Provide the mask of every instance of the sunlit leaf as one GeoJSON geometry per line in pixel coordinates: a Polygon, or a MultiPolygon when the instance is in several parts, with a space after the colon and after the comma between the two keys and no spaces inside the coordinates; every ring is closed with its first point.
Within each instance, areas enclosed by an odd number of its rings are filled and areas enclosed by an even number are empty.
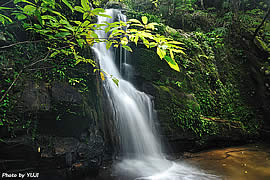
{"type": "Polygon", "coordinates": [[[142,16],[142,22],[146,25],[148,21],[148,18],[146,16],[142,16]]]}
{"type": "Polygon", "coordinates": [[[16,16],[18,20],[23,20],[27,18],[26,16],[22,14],[19,14],[16,16]]]}
{"type": "Polygon", "coordinates": [[[84,9],[80,6],[76,6],[75,5],[74,10],[79,12],[84,13],[84,9]]]}
{"type": "Polygon", "coordinates": [[[154,30],[155,29],[154,25],[150,24],[149,23],[146,27],[146,29],[149,29],[154,30]]]}
{"type": "Polygon", "coordinates": [[[104,13],[106,11],[104,9],[100,8],[96,8],[91,11],[91,12],[96,15],[100,13],[104,13]]]}
{"type": "Polygon", "coordinates": [[[138,34],[137,34],[134,39],[135,44],[137,45],[138,40],[139,38],[138,34]]]}
{"type": "Polygon", "coordinates": [[[158,46],[157,49],[157,53],[162,60],[166,55],[166,51],[164,51],[164,50],[159,48],[158,46]]]}
{"type": "Polygon", "coordinates": [[[107,41],[106,48],[107,50],[111,47],[112,43],[110,40],[108,43],[107,41]]]}
{"type": "Polygon", "coordinates": [[[100,76],[103,81],[105,80],[105,77],[103,72],[100,72],[100,76]]]}
{"type": "Polygon", "coordinates": [[[31,5],[26,5],[25,7],[24,5],[23,12],[26,14],[31,15],[36,11],[36,7],[31,5]]]}
{"type": "Polygon", "coordinates": [[[62,0],[64,4],[72,10],[72,12],[74,12],[73,8],[70,3],[66,0],[62,0]]]}
{"type": "Polygon", "coordinates": [[[96,14],[99,16],[110,18],[112,18],[112,17],[106,14],[96,14]]]}
{"type": "Polygon", "coordinates": [[[83,8],[84,11],[90,11],[91,9],[90,4],[88,0],[81,0],[81,4],[83,8]]]}
{"type": "Polygon", "coordinates": [[[85,43],[85,40],[83,39],[78,39],[77,41],[80,47],[82,48],[85,43]]]}
{"type": "Polygon", "coordinates": [[[173,44],[183,44],[183,43],[176,41],[168,41],[168,43],[173,44]]]}
{"type": "Polygon", "coordinates": [[[121,40],[121,44],[123,45],[127,45],[128,44],[128,40],[127,37],[123,37],[121,40]]]}
{"type": "Polygon", "coordinates": [[[114,83],[118,86],[119,86],[119,80],[118,79],[113,77],[112,79],[114,83]]]}
{"type": "Polygon", "coordinates": [[[177,53],[185,54],[184,51],[176,49],[170,49],[173,51],[177,53]]]}
{"type": "Polygon", "coordinates": [[[169,56],[165,56],[164,58],[170,67],[175,70],[179,72],[180,72],[180,71],[178,64],[174,61],[176,60],[174,60],[170,57],[169,56]]]}
{"type": "Polygon", "coordinates": [[[173,61],[174,59],[174,55],[172,50],[170,48],[169,53],[170,51],[170,55],[172,59],[173,61]]]}
{"type": "Polygon", "coordinates": [[[130,19],[129,22],[140,24],[142,23],[138,20],[136,19],[135,19],[130,19]]]}
{"type": "Polygon", "coordinates": [[[31,2],[26,0],[14,0],[14,4],[16,4],[20,2],[24,2],[30,4],[34,6],[34,5],[36,5],[31,2]]]}
{"type": "Polygon", "coordinates": [[[132,49],[128,46],[125,45],[121,47],[123,47],[123,48],[130,52],[132,52],[132,49]]]}
{"type": "Polygon", "coordinates": [[[4,7],[0,7],[0,10],[9,10],[13,8],[4,7]]]}

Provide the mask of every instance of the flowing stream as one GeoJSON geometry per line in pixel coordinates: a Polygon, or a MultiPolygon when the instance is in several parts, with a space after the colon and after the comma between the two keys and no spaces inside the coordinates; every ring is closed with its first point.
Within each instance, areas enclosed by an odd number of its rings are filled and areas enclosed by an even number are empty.
{"type": "MultiPolygon", "coordinates": [[[[110,104],[114,112],[114,120],[118,126],[119,136],[121,137],[120,148],[123,155],[123,161],[115,163],[113,173],[117,176],[123,175],[132,177],[131,179],[171,180],[190,179],[218,179],[216,176],[205,173],[195,168],[183,163],[176,163],[166,160],[162,152],[162,148],[154,127],[155,112],[153,106],[153,104],[149,96],[143,92],[138,91],[131,83],[124,79],[128,79],[129,78],[121,76],[129,73],[121,73],[121,71],[127,72],[130,68],[130,66],[127,62],[126,52],[122,49],[120,51],[120,61],[119,69],[116,65],[115,60],[115,53],[113,48],[106,50],[106,43],[96,43],[93,48],[93,49],[100,64],[100,68],[109,75],[111,75],[119,80],[119,86],[116,85],[110,77],[107,77],[103,84],[109,99],[110,104]]],[[[98,23],[111,22],[118,20],[126,21],[126,16],[121,13],[121,11],[113,9],[107,9],[105,13],[109,15],[113,18],[98,17],[98,23]]],[[[96,32],[100,38],[107,38],[109,35],[102,30],[97,30],[96,32]]]]}

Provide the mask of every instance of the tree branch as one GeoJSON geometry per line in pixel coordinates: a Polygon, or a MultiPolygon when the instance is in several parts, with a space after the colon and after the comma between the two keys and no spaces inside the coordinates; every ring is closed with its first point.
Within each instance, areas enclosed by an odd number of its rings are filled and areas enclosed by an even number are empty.
{"type": "Polygon", "coordinates": [[[0,100],[0,102],[2,102],[10,90],[16,82],[20,76],[23,71],[22,69],[17,76],[9,87],[4,94],[0,100]]]}
{"type": "Polygon", "coordinates": [[[27,66],[23,66],[25,67],[21,70],[20,71],[16,78],[14,79],[12,83],[9,87],[5,92],[3,96],[1,97],[0,102],[2,102],[11,89],[17,81],[20,76],[24,70],[42,61],[46,60],[49,56],[51,52],[52,51],[48,51],[48,52],[44,58],[32,63],[33,64],[31,64],[27,66]]]}
{"type": "Polygon", "coordinates": [[[36,41],[25,41],[19,42],[12,44],[0,47],[0,49],[2,49],[12,47],[16,45],[30,43],[35,43],[44,41],[46,40],[38,40],[36,41]]]}
{"type": "Polygon", "coordinates": [[[12,2],[14,0],[11,0],[1,5],[2,6],[4,6],[12,2]]]}
{"type": "Polygon", "coordinates": [[[258,33],[260,29],[263,25],[267,18],[270,14],[270,7],[269,7],[267,12],[262,22],[261,23],[256,29],[253,36],[253,41],[257,35],[257,33],[258,33]]]}

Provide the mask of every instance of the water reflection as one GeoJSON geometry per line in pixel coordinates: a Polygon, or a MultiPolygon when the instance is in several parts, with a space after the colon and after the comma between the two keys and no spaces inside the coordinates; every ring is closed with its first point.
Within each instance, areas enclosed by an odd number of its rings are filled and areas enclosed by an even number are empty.
{"type": "Polygon", "coordinates": [[[221,179],[232,180],[270,180],[270,160],[269,162],[270,154],[270,145],[256,144],[252,145],[237,147],[228,148],[215,150],[193,154],[190,158],[185,161],[189,163],[199,167],[204,170],[213,171],[218,174],[220,174],[223,178],[221,179]]]}

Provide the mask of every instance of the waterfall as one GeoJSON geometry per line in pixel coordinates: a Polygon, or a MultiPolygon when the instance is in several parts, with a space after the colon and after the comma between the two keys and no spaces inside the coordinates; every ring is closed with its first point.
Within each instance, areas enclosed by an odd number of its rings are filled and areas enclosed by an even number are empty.
{"type": "MultiPolygon", "coordinates": [[[[93,49],[100,64],[100,68],[109,75],[111,75],[119,80],[119,84],[118,86],[113,82],[111,78],[107,77],[103,83],[106,92],[109,99],[110,105],[114,112],[114,120],[118,126],[118,128],[120,139],[120,146],[123,156],[123,160],[115,164],[115,170],[120,173],[125,174],[129,173],[130,174],[138,179],[160,179],[164,180],[183,179],[180,177],[185,177],[185,179],[208,179],[205,174],[197,171],[193,168],[179,164],[166,160],[162,152],[160,142],[156,135],[154,124],[155,110],[154,112],[153,104],[149,96],[143,92],[138,91],[134,86],[123,77],[121,71],[126,71],[129,69],[124,69],[130,66],[126,60],[126,52],[122,52],[124,49],[120,50],[120,64],[118,69],[114,60],[115,55],[114,54],[113,48],[107,50],[105,41],[94,45],[93,49]]],[[[106,22],[114,22],[116,19],[126,21],[126,17],[118,10],[112,9],[107,9],[105,13],[109,15],[113,18],[98,17],[98,23],[100,24],[106,22]]],[[[99,38],[106,38],[109,36],[102,30],[97,30],[96,32],[99,38]]]]}

